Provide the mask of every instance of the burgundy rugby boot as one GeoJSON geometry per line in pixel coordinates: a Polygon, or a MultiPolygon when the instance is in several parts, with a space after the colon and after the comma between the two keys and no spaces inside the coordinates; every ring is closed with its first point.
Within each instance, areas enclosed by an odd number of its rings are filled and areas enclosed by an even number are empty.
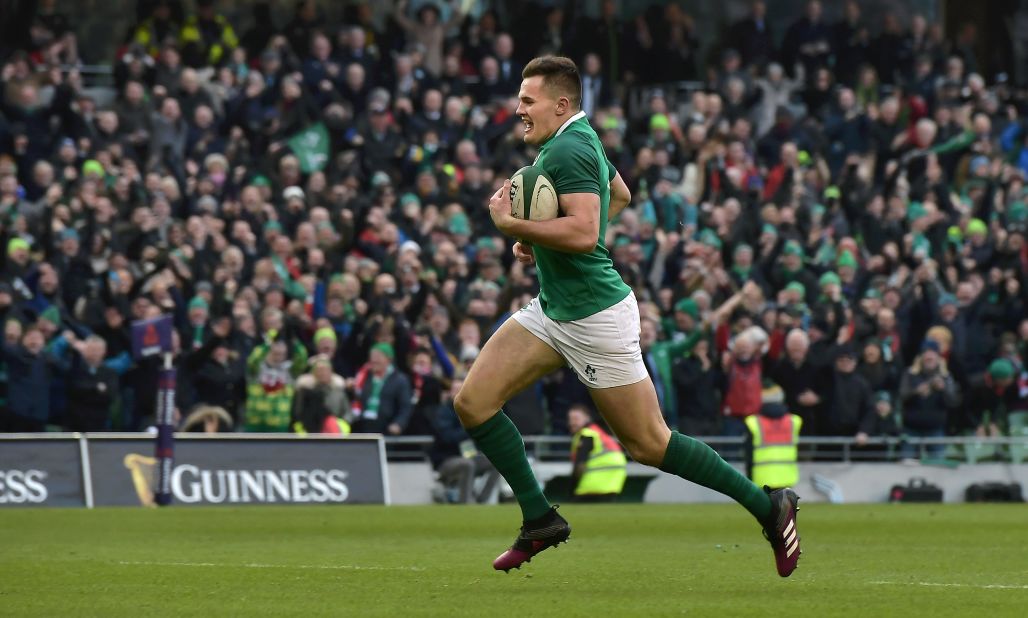
{"type": "Polygon", "coordinates": [[[781,577],[788,577],[796,569],[801,552],[800,547],[800,538],[796,524],[796,514],[799,510],[798,505],[799,496],[790,488],[771,490],[766,485],[764,488],[772,502],[772,512],[764,527],[764,535],[770,543],[774,552],[776,565],[778,573],[781,577]]]}
{"type": "Polygon", "coordinates": [[[520,569],[521,565],[530,561],[537,554],[550,547],[554,547],[568,540],[571,532],[571,527],[567,521],[556,512],[556,504],[545,514],[537,519],[525,521],[517,538],[510,548],[494,560],[493,565],[494,569],[507,572],[511,569],[520,569]]]}

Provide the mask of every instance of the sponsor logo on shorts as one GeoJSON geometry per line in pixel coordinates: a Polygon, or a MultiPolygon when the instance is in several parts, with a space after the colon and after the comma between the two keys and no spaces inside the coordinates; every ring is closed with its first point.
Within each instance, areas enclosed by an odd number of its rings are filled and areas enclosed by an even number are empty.
{"type": "Polygon", "coordinates": [[[591,382],[596,382],[596,370],[591,364],[587,364],[584,370],[587,379],[591,382]]]}

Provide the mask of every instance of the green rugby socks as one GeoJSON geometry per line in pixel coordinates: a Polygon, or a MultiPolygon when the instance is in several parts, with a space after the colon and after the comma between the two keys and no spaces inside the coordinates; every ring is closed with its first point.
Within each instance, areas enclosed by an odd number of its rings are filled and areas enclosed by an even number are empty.
{"type": "Polygon", "coordinates": [[[660,469],[731,497],[744,507],[763,524],[771,514],[771,503],[767,494],[725,461],[711,448],[705,443],[673,431],[660,469]]]}
{"type": "Polygon", "coordinates": [[[466,430],[480,450],[509,484],[522,510],[524,520],[537,519],[549,511],[550,505],[545,497],[528,461],[524,443],[520,433],[504,412],[500,411],[491,418],[478,426],[466,430]]]}

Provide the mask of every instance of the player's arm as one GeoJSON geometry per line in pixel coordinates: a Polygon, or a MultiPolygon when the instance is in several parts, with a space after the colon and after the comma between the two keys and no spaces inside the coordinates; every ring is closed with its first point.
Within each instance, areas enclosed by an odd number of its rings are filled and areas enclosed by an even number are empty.
{"type": "Polygon", "coordinates": [[[593,250],[599,239],[599,227],[600,200],[598,194],[590,193],[572,193],[559,195],[558,199],[560,210],[564,215],[548,221],[534,221],[517,219],[511,215],[510,193],[510,182],[508,179],[492,198],[489,205],[491,217],[499,230],[506,235],[534,245],[538,245],[554,250],[569,253],[587,253],[593,250]]]}
{"type": "Polygon", "coordinates": [[[611,166],[614,171],[614,175],[610,182],[610,201],[608,211],[608,221],[613,220],[631,201],[631,194],[627,185],[624,181],[619,172],[611,166]]]}

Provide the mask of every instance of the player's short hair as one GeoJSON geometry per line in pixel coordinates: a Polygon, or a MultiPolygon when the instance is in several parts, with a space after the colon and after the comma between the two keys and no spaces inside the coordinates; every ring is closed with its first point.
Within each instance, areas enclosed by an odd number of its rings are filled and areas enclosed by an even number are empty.
{"type": "Polygon", "coordinates": [[[581,79],[577,66],[574,61],[569,58],[560,56],[542,56],[531,60],[523,70],[522,75],[525,79],[536,76],[542,76],[544,85],[556,91],[559,95],[567,97],[575,109],[580,109],[581,105],[582,91],[581,79]]]}

